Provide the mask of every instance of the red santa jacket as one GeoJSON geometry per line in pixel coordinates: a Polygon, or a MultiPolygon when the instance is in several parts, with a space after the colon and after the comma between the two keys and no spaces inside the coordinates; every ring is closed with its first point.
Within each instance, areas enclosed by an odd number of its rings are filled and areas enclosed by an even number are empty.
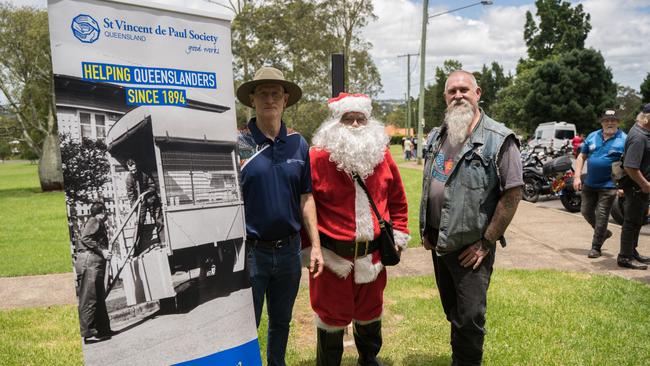
{"type": "MultiPolygon", "coordinates": [[[[371,240],[379,236],[380,230],[377,219],[368,202],[365,192],[356,184],[348,173],[337,169],[336,164],[330,160],[330,152],[317,148],[311,148],[310,155],[312,182],[312,193],[315,199],[318,221],[318,230],[331,238],[342,241],[371,240]],[[358,222],[369,227],[363,228],[357,227],[358,222]]],[[[390,220],[394,225],[396,244],[405,247],[410,238],[407,226],[408,212],[406,196],[400,174],[396,164],[387,150],[382,161],[375,167],[373,172],[364,181],[380,213],[385,220],[390,220]]],[[[332,260],[333,253],[323,248],[326,266],[342,277],[346,276],[349,271],[339,267],[340,257],[332,260]]],[[[379,272],[382,268],[377,252],[373,258],[367,258],[379,272]]],[[[303,248],[311,246],[307,236],[302,235],[303,248]]],[[[355,264],[359,265],[359,258],[355,264]]],[[[348,263],[351,269],[352,263],[348,263]]]]}

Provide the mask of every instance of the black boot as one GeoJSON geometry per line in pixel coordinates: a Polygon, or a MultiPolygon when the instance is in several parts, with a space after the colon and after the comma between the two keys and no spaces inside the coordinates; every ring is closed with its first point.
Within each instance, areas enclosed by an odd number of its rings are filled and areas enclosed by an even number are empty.
{"type": "Polygon", "coordinates": [[[377,358],[377,355],[381,348],[382,344],[381,325],[381,320],[363,325],[354,322],[354,337],[356,346],[359,354],[358,365],[363,366],[384,366],[377,358]]]}
{"type": "Polygon", "coordinates": [[[326,331],[325,329],[317,328],[317,353],[316,366],[340,366],[343,352],[343,340],[344,332],[343,330],[331,331],[326,331]]]}

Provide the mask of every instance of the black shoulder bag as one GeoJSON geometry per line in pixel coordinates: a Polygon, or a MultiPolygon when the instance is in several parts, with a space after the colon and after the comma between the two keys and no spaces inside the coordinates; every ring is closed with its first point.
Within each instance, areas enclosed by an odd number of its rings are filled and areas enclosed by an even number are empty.
{"type": "Polygon", "coordinates": [[[381,216],[363,181],[358,174],[353,173],[353,177],[364,191],[368,198],[370,204],[377,218],[380,228],[380,236],[374,241],[378,242],[381,259],[381,263],[385,266],[392,266],[397,265],[400,261],[400,254],[395,247],[395,242],[392,223],[389,221],[385,221],[381,216]]]}

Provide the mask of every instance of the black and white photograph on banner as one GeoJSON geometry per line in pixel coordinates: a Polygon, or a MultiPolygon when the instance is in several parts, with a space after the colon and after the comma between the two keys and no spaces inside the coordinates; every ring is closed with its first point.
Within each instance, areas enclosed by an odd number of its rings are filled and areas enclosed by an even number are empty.
{"type": "Polygon", "coordinates": [[[244,210],[240,184],[230,46],[230,20],[226,17],[145,2],[53,0],[48,2],[55,96],[73,266],[76,280],[81,341],[86,365],[232,364],[261,365],[246,260],[244,210]]]}

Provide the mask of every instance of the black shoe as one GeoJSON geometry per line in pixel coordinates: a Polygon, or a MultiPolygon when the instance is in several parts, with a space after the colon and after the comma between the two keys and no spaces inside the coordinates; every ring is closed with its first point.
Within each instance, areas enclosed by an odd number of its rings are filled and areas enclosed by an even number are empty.
{"type": "Polygon", "coordinates": [[[606,233],[604,239],[605,240],[609,239],[613,234],[608,228],[606,231],[606,233]]]}
{"type": "Polygon", "coordinates": [[[641,263],[646,264],[650,264],[650,257],[641,255],[635,250],[633,257],[635,260],[641,263]]]}
{"type": "Polygon", "coordinates": [[[588,258],[597,258],[601,256],[601,251],[597,249],[593,248],[589,251],[588,256],[588,258]]]}
{"type": "Polygon", "coordinates": [[[98,335],[94,335],[96,336],[84,337],[84,343],[86,344],[90,344],[104,341],[110,339],[110,337],[98,335]]]}
{"type": "Polygon", "coordinates": [[[645,264],[637,262],[632,256],[632,258],[626,257],[622,257],[618,256],[617,263],[619,267],[642,270],[646,270],[648,266],[645,264]]]}

